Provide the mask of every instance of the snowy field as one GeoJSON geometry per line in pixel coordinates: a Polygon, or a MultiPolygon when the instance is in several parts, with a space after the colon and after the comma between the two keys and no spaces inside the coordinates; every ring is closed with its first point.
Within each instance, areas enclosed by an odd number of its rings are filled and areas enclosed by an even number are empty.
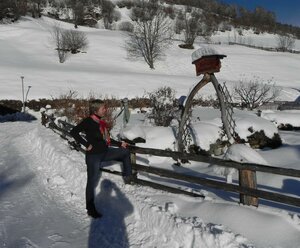
{"type": "MultiPolygon", "coordinates": [[[[86,97],[91,93],[97,96],[133,97],[141,96],[162,86],[169,86],[175,89],[178,95],[187,95],[189,91],[200,79],[196,75],[194,65],[191,64],[191,50],[180,49],[177,45],[182,42],[175,42],[167,51],[165,60],[157,63],[153,71],[142,61],[128,61],[124,45],[125,35],[118,31],[112,31],[82,27],[78,29],[86,33],[89,43],[88,53],[82,53],[70,56],[65,63],[59,64],[50,33],[55,20],[44,17],[40,19],[34,19],[27,17],[15,24],[0,25],[0,80],[1,88],[0,99],[22,99],[21,82],[20,76],[24,76],[25,90],[28,85],[32,86],[27,99],[49,98],[56,97],[71,90],[76,90],[81,97],[86,97]]],[[[285,53],[268,52],[240,46],[225,45],[211,45],[218,51],[227,55],[222,61],[221,72],[215,75],[220,82],[227,82],[229,88],[234,83],[242,79],[253,79],[255,75],[265,82],[272,80],[277,86],[282,87],[281,99],[293,101],[299,94],[299,79],[300,55],[285,53]]],[[[205,95],[213,95],[211,86],[207,86],[201,92],[205,95]]],[[[215,35],[216,42],[222,38],[226,41],[228,33],[215,35]]],[[[72,24],[60,23],[61,27],[68,28],[73,28],[72,24]]],[[[260,41],[265,43],[272,38],[265,40],[263,35],[260,41]]],[[[300,51],[300,44],[297,40],[296,47],[300,51]]],[[[196,48],[203,44],[197,43],[196,48]]]]}
{"type": "MultiPolygon", "coordinates": [[[[73,150],[57,134],[41,125],[39,120],[25,121],[19,116],[20,122],[7,122],[0,117],[0,247],[7,248],[35,248],[134,247],[195,248],[209,247],[213,248],[256,247],[296,248],[300,246],[300,208],[261,200],[258,208],[238,205],[238,195],[208,188],[178,182],[183,189],[203,193],[205,198],[194,198],[165,192],[135,185],[124,185],[119,177],[104,173],[99,184],[96,206],[105,215],[97,221],[86,217],[84,195],[86,179],[86,169],[83,155],[73,150]]],[[[140,96],[161,86],[170,86],[176,90],[178,95],[186,94],[200,78],[196,77],[194,67],[191,63],[191,51],[179,49],[176,42],[168,49],[166,59],[158,63],[155,70],[150,70],[142,61],[128,61],[123,46],[124,37],[121,32],[79,27],[87,34],[90,44],[87,53],[72,55],[64,64],[60,64],[50,41],[49,29],[54,21],[44,17],[38,20],[26,17],[20,22],[9,25],[0,25],[0,99],[21,99],[21,76],[25,76],[25,86],[32,85],[28,99],[57,97],[70,90],[76,90],[83,97],[91,93],[101,96],[132,97],[140,96]]],[[[240,46],[214,45],[216,49],[229,57],[223,59],[221,72],[216,75],[220,82],[226,81],[230,85],[243,78],[258,76],[267,81],[272,78],[276,85],[282,87],[280,99],[294,101],[299,95],[299,81],[300,55],[281,53],[266,52],[240,46]]],[[[246,146],[233,146],[227,154],[227,158],[267,164],[280,167],[300,169],[300,132],[279,131],[284,144],[278,149],[251,150],[246,146]]],[[[125,135],[144,135],[147,141],[143,146],[164,149],[174,147],[175,138],[171,128],[152,127],[144,122],[144,115],[133,110],[128,128],[121,130],[120,123],[115,127],[114,134],[121,132],[125,135]]],[[[254,129],[262,129],[271,135],[277,132],[276,123],[285,121],[300,126],[299,111],[285,112],[267,111],[262,114],[263,119],[250,112],[236,111],[235,115],[240,134],[245,136],[250,122],[254,129]]],[[[171,159],[148,156],[138,156],[138,162],[146,165],[159,167],[193,175],[199,175],[226,181],[225,175],[229,173],[236,184],[238,175],[234,170],[226,171],[213,165],[198,163],[186,164],[179,168],[174,166],[171,159]]],[[[199,108],[194,111],[193,126],[200,144],[204,149],[218,137],[220,122],[220,111],[210,108],[199,108]],[[197,122],[198,115],[202,122],[197,122]]],[[[257,173],[258,188],[299,197],[300,182],[297,178],[257,173]]],[[[141,178],[152,181],[171,183],[165,180],[142,173],[141,178]]],[[[212,87],[208,86],[201,91],[204,96],[212,95],[212,87]]],[[[111,164],[112,169],[119,170],[119,164],[111,164]]],[[[40,113],[30,113],[39,118],[40,113]]],[[[62,24],[70,28],[70,24],[62,24]]]]}

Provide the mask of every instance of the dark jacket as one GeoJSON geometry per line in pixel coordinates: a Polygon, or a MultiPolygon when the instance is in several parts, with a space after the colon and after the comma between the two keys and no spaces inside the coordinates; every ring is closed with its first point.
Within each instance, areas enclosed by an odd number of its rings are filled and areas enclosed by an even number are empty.
{"type": "MultiPolygon", "coordinates": [[[[70,133],[75,140],[87,148],[91,144],[93,148],[89,151],[85,152],[88,154],[100,154],[106,152],[108,146],[105,141],[102,134],[101,135],[99,124],[92,119],[91,117],[87,117],[80,123],[71,130],[70,133]],[[81,132],[85,133],[85,140],[80,134],[81,132]]],[[[116,145],[117,142],[113,140],[112,143],[116,145]]]]}

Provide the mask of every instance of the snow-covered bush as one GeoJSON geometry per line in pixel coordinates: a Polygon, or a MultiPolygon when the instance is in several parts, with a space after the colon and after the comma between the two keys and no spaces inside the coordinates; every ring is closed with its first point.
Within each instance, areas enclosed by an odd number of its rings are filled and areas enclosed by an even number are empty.
{"type": "MultiPolygon", "coordinates": [[[[282,143],[277,127],[271,122],[265,119],[259,117],[254,114],[250,114],[241,112],[234,115],[234,117],[236,124],[235,131],[237,135],[236,138],[237,143],[245,143],[254,148],[262,148],[266,147],[275,148],[279,147],[282,143]]],[[[204,151],[210,154],[219,155],[223,153],[229,144],[222,128],[222,123],[221,118],[210,119],[212,120],[201,121],[195,120],[192,124],[192,128],[193,136],[195,144],[193,146],[193,152],[200,153],[204,151]]]]}
{"type": "Polygon", "coordinates": [[[270,111],[262,112],[261,117],[270,121],[276,125],[278,129],[287,130],[299,130],[300,128],[300,111],[298,110],[289,110],[285,111],[270,111]]]}
{"type": "Polygon", "coordinates": [[[238,138],[239,143],[248,143],[253,148],[261,148],[268,147],[275,148],[279,147],[282,143],[277,127],[271,122],[253,115],[249,116],[239,116],[235,118],[236,126],[237,140],[238,138]]]}
{"type": "Polygon", "coordinates": [[[178,104],[177,101],[175,97],[175,92],[172,88],[168,87],[162,87],[150,93],[149,92],[150,105],[151,103],[152,111],[150,117],[150,118],[154,120],[155,125],[160,126],[164,126],[166,127],[170,125],[172,120],[177,117],[176,116],[176,111],[174,111],[178,108],[178,104]]]}

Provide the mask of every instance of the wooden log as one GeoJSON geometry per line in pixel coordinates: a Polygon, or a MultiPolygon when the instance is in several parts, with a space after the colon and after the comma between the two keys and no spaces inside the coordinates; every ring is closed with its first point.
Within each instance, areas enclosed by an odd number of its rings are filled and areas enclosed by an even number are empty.
{"type": "MultiPolygon", "coordinates": [[[[239,185],[242,187],[253,189],[257,189],[257,184],[256,173],[255,171],[247,170],[239,170],[239,185]]],[[[258,198],[256,197],[251,196],[243,194],[240,194],[240,203],[241,203],[245,205],[258,206],[258,198]]]]}

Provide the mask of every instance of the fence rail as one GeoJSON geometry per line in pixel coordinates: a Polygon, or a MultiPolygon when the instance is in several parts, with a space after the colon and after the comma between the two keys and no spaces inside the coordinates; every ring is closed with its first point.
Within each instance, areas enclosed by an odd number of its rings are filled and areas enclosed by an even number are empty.
{"type": "Polygon", "coordinates": [[[234,168],[240,170],[246,170],[257,171],[281,175],[296,177],[300,177],[300,170],[283,168],[263,165],[251,163],[240,163],[233,161],[216,158],[199,154],[195,154],[183,153],[174,151],[170,151],[157,149],[147,148],[143,148],[134,146],[129,147],[131,152],[142,154],[146,154],[164,157],[170,157],[176,160],[178,159],[182,159],[205,163],[214,164],[225,167],[234,168]]]}
{"type": "MultiPolygon", "coordinates": [[[[171,151],[149,148],[143,148],[130,144],[128,148],[134,157],[138,154],[145,154],[163,157],[169,157],[175,160],[187,160],[206,163],[219,166],[238,169],[239,173],[239,185],[216,180],[209,179],[201,177],[188,175],[170,170],[147,166],[137,164],[134,158],[132,162],[133,169],[137,172],[142,172],[157,175],[165,178],[177,180],[226,191],[238,193],[240,194],[240,202],[244,204],[258,206],[258,198],[260,198],[293,206],[300,207],[300,198],[268,191],[260,190],[256,188],[256,171],[291,177],[300,177],[300,170],[276,167],[251,163],[240,163],[198,154],[190,154],[181,152],[171,151]]],[[[71,145],[75,145],[67,138],[71,137],[69,130],[74,126],[64,121],[60,120],[56,121],[62,126],[58,126],[54,121],[54,118],[46,116],[42,118],[42,120],[46,118],[48,120],[43,124],[48,123],[48,127],[60,133],[62,137],[68,140],[71,145]]],[[[183,190],[179,188],[171,187],[160,183],[152,182],[136,178],[135,183],[152,187],[157,189],[166,190],[175,193],[179,193],[192,196],[205,197],[200,194],[183,190]]],[[[102,169],[102,171],[118,175],[122,174],[119,172],[113,171],[106,169],[102,169]]],[[[80,147],[76,147],[76,149],[82,152],[86,152],[80,147]]]]}

